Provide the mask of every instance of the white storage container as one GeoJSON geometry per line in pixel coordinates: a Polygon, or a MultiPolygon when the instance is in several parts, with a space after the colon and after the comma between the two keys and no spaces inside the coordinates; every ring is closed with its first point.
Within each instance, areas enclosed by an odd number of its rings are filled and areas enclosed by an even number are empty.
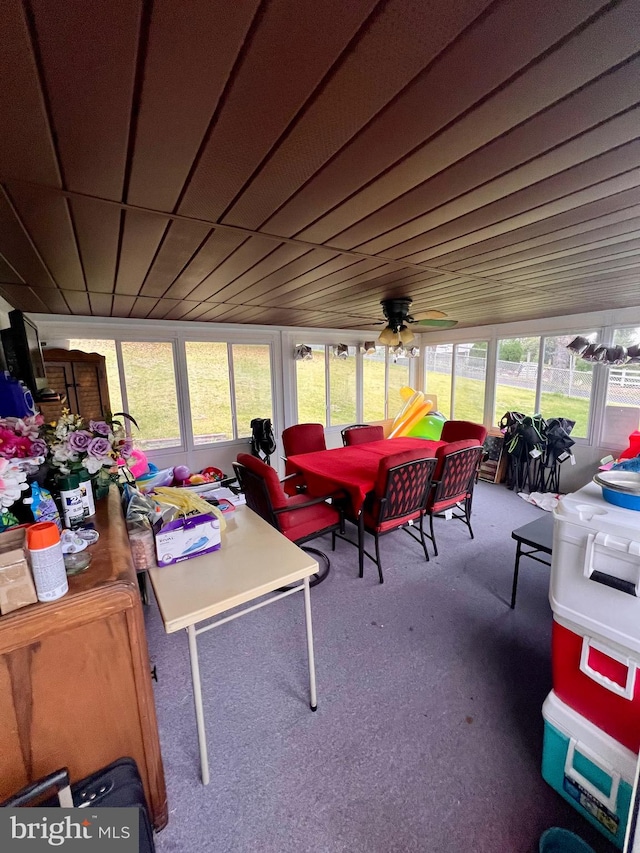
{"type": "Polygon", "coordinates": [[[550,603],[553,613],[640,654],[640,512],[617,507],[603,500],[600,487],[591,483],[578,491],[563,497],[554,511],[554,532],[551,566],[550,603]]]}
{"type": "Polygon", "coordinates": [[[542,767],[542,775],[546,782],[616,846],[622,848],[630,810],[637,756],[559,700],[552,690],[543,704],[544,733],[542,767]]]}

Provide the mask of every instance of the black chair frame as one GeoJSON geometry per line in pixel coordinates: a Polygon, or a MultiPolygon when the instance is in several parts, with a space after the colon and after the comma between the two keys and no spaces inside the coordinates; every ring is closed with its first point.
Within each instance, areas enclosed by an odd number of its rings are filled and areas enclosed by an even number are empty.
{"type": "MultiPolygon", "coordinates": [[[[479,464],[484,452],[483,446],[474,447],[464,448],[446,456],[440,479],[433,482],[434,495],[433,500],[433,505],[448,498],[447,489],[448,483],[447,476],[449,468],[458,463],[456,458],[463,454],[477,457],[471,468],[468,481],[465,489],[459,489],[458,493],[462,494],[464,490],[465,497],[460,499],[451,509],[451,519],[460,520],[468,527],[471,539],[475,539],[471,523],[472,502],[474,486],[477,480],[477,472],[479,464]],[[457,514],[454,509],[460,510],[457,514]]],[[[431,540],[434,550],[434,556],[438,556],[438,552],[433,524],[434,515],[443,518],[448,510],[436,512],[428,511],[430,527],[430,533],[424,535],[431,540]]]]}
{"type": "MultiPolygon", "coordinates": [[[[398,530],[403,530],[422,545],[426,561],[430,560],[428,552],[423,524],[424,510],[420,514],[418,522],[418,530],[419,536],[414,532],[415,520],[407,518],[417,510],[412,509],[405,513],[407,521],[403,523],[400,515],[398,526],[382,532],[366,526],[364,521],[366,508],[377,499],[372,491],[366,498],[357,520],[358,534],[358,542],[354,541],[345,536],[337,535],[351,544],[358,547],[359,553],[359,577],[363,579],[364,569],[364,556],[368,557],[378,568],[379,582],[384,583],[380,551],[380,537],[398,530]],[[373,536],[375,545],[375,556],[369,553],[364,546],[364,537],[365,531],[373,536]]],[[[428,469],[421,500],[417,503],[424,508],[432,483],[432,476],[436,466],[436,459],[429,457],[413,460],[393,467],[388,470],[385,494],[389,491],[390,482],[402,468],[420,463],[431,463],[428,469]]],[[[379,500],[380,508],[378,522],[383,522],[393,514],[393,503],[385,496],[379,500]]]]}

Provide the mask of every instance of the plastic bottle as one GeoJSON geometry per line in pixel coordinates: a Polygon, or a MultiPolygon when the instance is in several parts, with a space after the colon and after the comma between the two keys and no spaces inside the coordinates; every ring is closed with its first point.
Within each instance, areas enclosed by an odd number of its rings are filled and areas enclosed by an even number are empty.
{"type": "Polygon", "coordinates": [[[44,602],[55,601],[68,592],[68,582],[58,528],[53,522],[40,522],[30,526],[26,531],[27,544],[38,600],[44,602]]]}
{"type": "Polygon", "coordinates": [[[85,518],[95,515],[95,506],[91,476],[85,468],[78,473],[79,486],[82,498],[84,515],[85,518]]]}
{"type": "Polygon", "coordinates": [[[83,523],[85,515],[82,494],[79,485],[79,480],[77,475],[68,475],[57,479],[59,489],[64,522],[65,527],[71,529],[83,523]]]}

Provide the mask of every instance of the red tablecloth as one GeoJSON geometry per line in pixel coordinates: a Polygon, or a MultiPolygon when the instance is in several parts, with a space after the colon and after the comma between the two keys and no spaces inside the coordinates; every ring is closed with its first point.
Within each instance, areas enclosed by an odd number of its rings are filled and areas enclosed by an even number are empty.
{"type": "Polygon", "coordinates": [[[436,449],[446,442],[406,437],[400,437],[357,445],[291,456],[287,458],[286,473],[301,472],[304,476],[310,494],[317,496],[325,495],[341,489],[345,490],[350,496],[355,514],[359,513],[367,493],[373,490],[381,458],[412,449],[424,449],[425,456],[435,455],[436,449]]]}

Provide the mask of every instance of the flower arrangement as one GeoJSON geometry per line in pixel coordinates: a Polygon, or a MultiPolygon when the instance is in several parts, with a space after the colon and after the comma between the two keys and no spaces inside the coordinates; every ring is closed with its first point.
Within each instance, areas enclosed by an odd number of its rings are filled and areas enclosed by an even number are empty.
{"type": "Polygon", "coordinates": [[[64,409],[58,421],[43,426],[43,436],[47,449],[47,461],[56,474],[64,475],[77,472],[84,468],[92,475],[97,473],[103,468],[112,468],[120,458],[126,461],[134,448],[131,439],[126,436],[122,423],[111,418],[99,421],[91,420],[86,426],[82,417],[72,413],[68,409],[64,409]]]}
{"type": "Polygon", "coordinates": [[[0,418],[0,531],[20,523],[14,514],[9,512],[9,507],[22,498],[22,492],[28,489],[27,476],[38,468],[44,461],[47,450],[46,442],[39,436],[44,419],[40,414],[22,418],[12,417],[0,418]]]}
{"type": "Polygon", "coordinates": [[[23,418],[9,417],[0,419],[0,457],[6,460],[21,459],[30,459],[45,456],[47,452],[46,442],[39,436],[44,420],[43,416],[39,414],[23,418]]]}

